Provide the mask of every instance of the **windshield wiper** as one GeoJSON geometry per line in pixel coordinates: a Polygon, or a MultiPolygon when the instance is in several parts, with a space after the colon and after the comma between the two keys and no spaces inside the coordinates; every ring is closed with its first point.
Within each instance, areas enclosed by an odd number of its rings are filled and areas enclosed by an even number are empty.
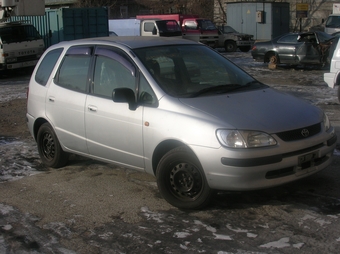
{"type": "Polygon", "coordinates": [[[262,87],[267,87],[267,86],[256,80],[254,80],[249,82],[244,85],[236,84],[231,84],[214,86],[206,88],[203,89],[197,92],[191,94],[189,97],[196,97],[207,94],[211,93],[218,94],[226,93],[231,92],[237,90],[246,89],[250,87],[253,89],[264,88],[262,87]]]}
{"type": "Polygon", "coordinates": [[[251,87],[251,85],[253,89],[256,88],[254,89],[265,87],[267,86],[263,84],[256,80],[252,80],[254,81],[251,81],[245,84],[246,85],[242,85],[235,87],[231,88],[228,92],[229,92],[242,89],[251,87]]]}
{"type": "Polygon", "coordinates": [[[221,85],[209,87],[203,89],[191,94],[190,97],[196,97],[200,96],[204,94],[214,93],[219,94],[229,92],[229,91],[235,89],[236,87],[240,87],[243,85],[237,84],[230,84],[226,85],[221,85]]]}

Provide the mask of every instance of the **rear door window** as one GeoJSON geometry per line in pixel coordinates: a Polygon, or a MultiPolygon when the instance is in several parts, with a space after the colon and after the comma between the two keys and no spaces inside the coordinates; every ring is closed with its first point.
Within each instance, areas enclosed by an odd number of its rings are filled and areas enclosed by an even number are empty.
{"type": "Polygon", "coordinates": [[[92,48],[90,47],[74,47],[69,49],[64,58],[61,64],[55,80],[56,84],[65,88],[81,92],[87,92],[89,69],[91,60],[91,56],[92,48]]]}

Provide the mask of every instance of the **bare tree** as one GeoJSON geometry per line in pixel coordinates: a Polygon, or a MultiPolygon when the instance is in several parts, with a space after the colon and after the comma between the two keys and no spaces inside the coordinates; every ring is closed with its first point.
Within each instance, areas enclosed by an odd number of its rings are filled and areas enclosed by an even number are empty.
{"type": "Polygon", "coordinates": [[[215,0],[214,21],[219,24],[226,24],[227,22],[227,20],[225,6],[226,5],[224,0],[215,0]]]}
{"type": "Polygon", "coordinates": [[[156,0],[136,0],[136,2],[142,6],[144,6],[150,10],[150,13],[159,14],[171,13],[192,14],[196,14],[202,17],[211,18],[213,17],[214,4],[214,0],[160,0],[162,1],[156,0]]]}
{"type": "Polygon", "coordinates": [[[112,14],[116,16],[119,11],[120,6],[128,6],[130,13],[140,14],[138,12],[142,10],[151,14],[166,14],[171,13],[192,14],[196,14],[202,17],[213,19],[214,11],[214,0],[128,0],[77,0],[74,6],[77,7],[100,7],[105,6],[112,10],[112,14]]]}
{"type": "Polygon", "coordinates": [[[75,4],[74,6],[77,7],[106,7],[110,8],[114,7],[117,3],[117,0],[78,0],[75,4]]]}

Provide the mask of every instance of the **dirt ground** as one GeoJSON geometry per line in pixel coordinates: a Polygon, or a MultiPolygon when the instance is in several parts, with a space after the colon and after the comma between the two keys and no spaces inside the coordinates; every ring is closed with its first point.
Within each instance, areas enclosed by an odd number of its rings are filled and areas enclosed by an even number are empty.
{"type": "Polygon", "coordinates": [[[30,134],[27,127],[26,120],[26,99],[16,99],[6,102],[0,103],[0,130],[1,136],[16,137],[23,139],[31,138],[30,134]]]}

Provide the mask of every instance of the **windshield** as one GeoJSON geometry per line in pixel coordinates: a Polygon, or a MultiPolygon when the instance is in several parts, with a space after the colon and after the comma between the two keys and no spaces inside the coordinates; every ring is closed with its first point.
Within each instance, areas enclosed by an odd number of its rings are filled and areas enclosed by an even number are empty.
{"type": "Polygon", "coordinates": [[[8,26],[2,27],[0,29],[0,37],[3,44],[8,43],[21,42],[26,41],[30,41],[34,40],[41,39],[40,35],[33,25],[16,25],[12,26],[8,26]]]}
{"type": "Polygon", "coordinates": [[[221,28],[222,32],[227,34],[228,33],[237,33],[237,31],[236,30],[229,26],[224,26],[221,28]]]}
{"type": "Polygon", "coordinates": [[[265,86],[258,82],[238,67],[221,55],[208,47],[203,45],[194,45],[170,45],[138,49],[134,51],[146,67],[162,89],[171,96],[180,97],[188,97],[205,96],[251,89],[263,88],[265,86]]]}
{"type": "Polygon", "coordinates": [[[317,33],[320,42],[326,42],[334,38],[334,36],[326,33],[324,32],[318,32],[318,35],[317,33]]]}
{"type": "Polygon", "coordinates": [[[199,19],[198,21],[197,19],[198,27],[201,28],[203,30],[217,30],[217,29],[213,22],[210,20],[199,19]]]}
{"type": "Polygon", "coordinates": [[[174,20],[163,20],[159,21],[156,21],[157,25],[159,29],[160,36],[181,36],[182,34],[181,29],[177,22],[174,20]]]}
{"type": "Polygon", "coordinates": [[[340,26],[340,16],[329,16],[326,22],[325,26],[331,28],[339,28],[340,26]]]}

